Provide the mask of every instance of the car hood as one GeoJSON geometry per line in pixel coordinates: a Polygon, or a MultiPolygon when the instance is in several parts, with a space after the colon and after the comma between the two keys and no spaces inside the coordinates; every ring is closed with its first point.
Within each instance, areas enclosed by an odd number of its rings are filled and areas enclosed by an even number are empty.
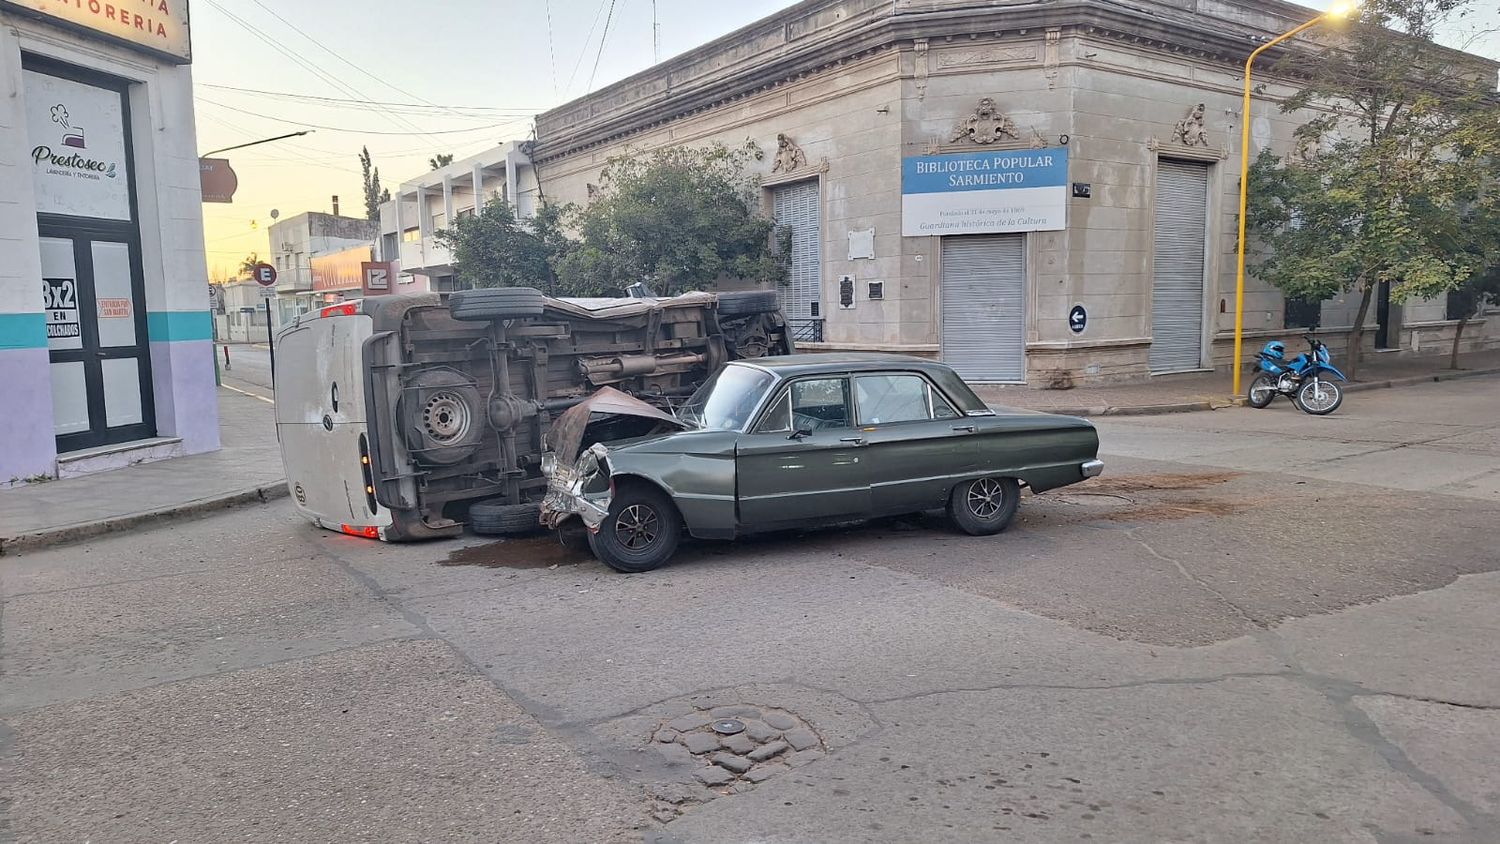
{"type": "Polygon", "coordinates": [[[655,420],[678,431],[693,429],[692,425],[662,410],[611,387],[602,387],[586,400],[564,412],[548,434],[548,443],[558,463],[571,466],[578,456],[587,427],[597,414],[604,416],[631,416],[655,420]]]}

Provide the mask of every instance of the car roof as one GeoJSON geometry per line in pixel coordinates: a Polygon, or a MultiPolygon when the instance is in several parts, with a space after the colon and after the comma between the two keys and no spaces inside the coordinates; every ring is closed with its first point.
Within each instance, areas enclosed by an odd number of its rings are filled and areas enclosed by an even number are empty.
{"type": "Polygon", "coordinates": [[[734,363],[765,369],[782,378],[795,377],[810,374],[877,371],[893,369],[952,372],[947,365],[934,360],[905,355],[880,353],[832,352],[771,356],[741,360],[734,363]]]}

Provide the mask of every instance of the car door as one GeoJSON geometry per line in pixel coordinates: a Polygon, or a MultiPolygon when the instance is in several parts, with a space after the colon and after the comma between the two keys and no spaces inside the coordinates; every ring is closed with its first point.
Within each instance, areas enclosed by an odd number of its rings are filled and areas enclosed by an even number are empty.
{"type": "Polygon", "coordinates": [[[922,374],[910,373],[872,373],[853,377],[858,427],[868,443],[866,450],[873,512],[884,514],[912,512],[942,507],[955,480],[976,466],[975,426],[964,418],[922,374]]]}
{"type": "Polygon", "coordinates": [[[736,458],[739,524],[744,532],[868,516],[870,500],[865,439],[852,425],[853,418],[848,377],[801,379],[784,386],[751,430],[740,438],[736,458]]]}

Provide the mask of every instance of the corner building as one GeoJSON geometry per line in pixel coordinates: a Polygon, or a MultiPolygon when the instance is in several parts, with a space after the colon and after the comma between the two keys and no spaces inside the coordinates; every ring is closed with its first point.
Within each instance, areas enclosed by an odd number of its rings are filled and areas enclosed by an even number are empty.
{"type": "Polygon", "coordinates": [[[0,322],[0,379],[6,397],[0,411],[0,486],[218,449],[219,433],[195,131],[186,0],[113,0],[109,3],[4,0],[0,2],[0,322]]]}
{"type": "MultiPolygon", "coordinates": [[[[790,279],[781,296],[803,348],[879,350],[940,357],[973,382],[1060,385],[1228,367],[1232,350],[1237,192],[1242,118],[1251,120],[1251,153],[1293,151],[1293,131],[1314,112],[1286,115],[1277,106],[1296,86],[1272,73],[1279,51],[1260,59],[1251,115],[1241,116],[1242,64],[1254,46],[1314,16],[1316,11],[1275,1],[1170,0],[998,2],[967,0],[809,0],[630,78],[541,115],[532,158],[548,201],[589,202],[610,157],[672,145],[755,145],[766,211],[790,231],[790,279]]],[[[1292,338],[1317,324],[1336,352],[1355,315],[1357,299],[1287,303],[1278,291],[1251,277],[1245,301],[1245,330],[1252,349],[1269,337],[1292,338]]],[[[1454,332],[1444,300],[1371,306],[1369,342],[1410,352],[1441,353],[1454,332]]],[[[1500,344],[1500,328],[1482,325],[1465,332],[1465,349],[1500,344]]],[[[1494,79],[1496,64],[1468,55],[1477,72],[1494,79]]],[[[1310,38],[1338,37],[1321,27],[1310,38]]]]}

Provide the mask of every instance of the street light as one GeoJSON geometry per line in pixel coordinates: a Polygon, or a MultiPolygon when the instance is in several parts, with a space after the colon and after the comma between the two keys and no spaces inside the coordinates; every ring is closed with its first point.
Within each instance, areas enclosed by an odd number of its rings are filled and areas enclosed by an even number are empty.
{"type": "Polygon", "coordinates": [[[1252,64],[1258,56],[1270,48],[1285,41],[1322,22],[1343,19],[1359,8],[1359,0],[1337,0],[1322,14],[1260,45],[1250,54],[1245,63],[1243,99],[1241,114],[1242,125],[1237,258],[1236,300],[1233,369],[1233,395],[1239,395],[1241,383],[1246,241],[1246,218],[1247,214],[1251,100],[1252,92],[1252,64]]]}

